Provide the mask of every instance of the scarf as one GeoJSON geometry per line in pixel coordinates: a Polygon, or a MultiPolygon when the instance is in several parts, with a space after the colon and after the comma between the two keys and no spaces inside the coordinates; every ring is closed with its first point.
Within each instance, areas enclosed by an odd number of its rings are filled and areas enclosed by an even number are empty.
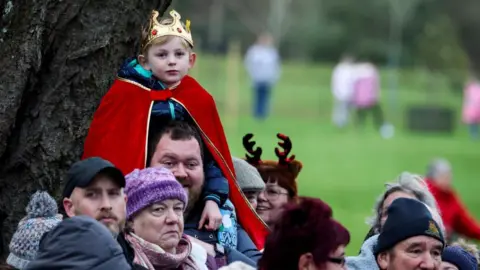
{"type": "Polygon", "coordinates": [[[167,253],[159,246],[144,240],[133,233],[126,234],[126,240],[132,245],[135,254],[134,263],[142,266],[150,270],[167,269],[197,270],[199,269],[193,260],[190,255],[192,247],[191,243],[184,237],[182,237],[176,249],[176,254],[167,253]]]}

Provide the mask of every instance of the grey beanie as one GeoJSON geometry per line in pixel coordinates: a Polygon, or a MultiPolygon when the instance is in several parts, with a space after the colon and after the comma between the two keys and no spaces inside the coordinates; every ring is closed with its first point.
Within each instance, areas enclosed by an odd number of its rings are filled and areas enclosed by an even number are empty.
{"type": "Polygon", "coordinates": [[[236,178],[239,185],[242,191],[261,191],[265,188],[265,184],[258,171],[255,167],[251,165],[246,161],[242,159],[236,157],[232,157],[233,161],[234,168],[236,173],[236,178]]]}
{"type": "Polygon", "coordinates": [[[40,241],[43,235],[57,226],[62,220],[62,216],[58,214],[58,209],[55,201],[47,192],[37,191],[32,197],[26,209],[27,215],[19,223],[18,227],[11,240],[9,247],[10,253],[7,259],[7,264],[16,268],[17,269],[25,269],[30,262],[35,259],[39,246],[40,241]]]}

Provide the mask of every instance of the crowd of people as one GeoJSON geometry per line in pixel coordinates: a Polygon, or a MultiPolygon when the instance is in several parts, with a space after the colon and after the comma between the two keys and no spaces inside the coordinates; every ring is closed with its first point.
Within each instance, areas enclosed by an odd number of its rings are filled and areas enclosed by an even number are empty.
{"type": "MultiPolygon", "coordinates": [[[[368,61],[360,59],[355,59],[352,55],[346,54],[335,67],[332,74],[331,87],[334,101],[332,115],[332,123],[339,128],[343,128],[348,124],[351,112],[355,112],[355,126],[360,127],[365,126],[365,122],[368,115],[372,116],[375,126],[383,138],[391,138],[394,134],[394,126],[386,121],[382,107],[380,96],[381,92],[381,77],[379,71],[375,65],[368,61]]],[[[480,81],[472,74],[468,79],[463,90],[463,102],[461,116],[461,120],[468,128],[468,133],[472,139],[478,139],[480,135],[479,131],[480,119],[480,81]]]]}
{"type": "Polygon", "coordinates": [[[8,269],[53,270],[102,269],[185,269],[259,269],[263,270],[284,269],[380,269],[384,270],[449,269],[469,270],[478,268],[478,252],[473,245],[457,238],[457,234],[480,240],[480,227],[468,213],[451,187],[451,167],[446,160],[435,160],[429,168],[427,178],[403,172],[394,182],[387,184],[374,207],[374,216],[368,220],[371,227],[358,255],[347,257],[345,251],[351,236],[347,228],[334,218],[332,208],[321,199],[298,196],[297,178],[304,166],[292,155],[293,141],[284,134],[277,134],[279,148],[272,149],[277,160],[262,160],[263,148],[256,146],[253,133],[245,135],[242,142],[247,153],[244,158],[231,156],[213,98],[188,73],[196,58],[188,19],[184,24],[178,12],[171,10],[169,18],[160,19],[167,6],[162,10],[153,12],[143,33],[140,55],[125,62],[111,88],[104,97],[94,115],[84,146],[83,157],[71,166],[67,174],[59,204],[45,191],[34,192],[26,208],[27,214],[19,223],[9,245],[8,269]]]}

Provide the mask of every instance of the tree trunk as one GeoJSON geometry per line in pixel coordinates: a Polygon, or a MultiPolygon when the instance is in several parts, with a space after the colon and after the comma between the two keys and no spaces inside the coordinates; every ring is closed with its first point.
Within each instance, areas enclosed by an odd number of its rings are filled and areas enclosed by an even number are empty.
{"type": "Polygon", "coordinates": [[[279,48],[284,35],[288,32],[291,19],[288,15],[288,11],[292,9],[291,8],[292,0],[270,0],[270,7],[268,19],[269,29],[273,37],[276,47],[279,48]]]}
{"type": "Polygon", "coordinates": [[[476,0],[443,0],[446,11],[452,20],[457,32],[460,42],[470,61],[471,65],[471,71],[475,73],[478,79],[480,76],[480,34],[480,16],[478,16],[478,12],[480,9],[480,1],[476,0]]]}
{"type": "Polygon", "coordinates": [[[151,9],[157,8],[160,1],[142,0],[138,1],[120,0],[99,1],[79,0],[46,0],[42,1],[24,0],[0,1],[0,65],[2,69],[0,76],[0,249],[0,262],[8,253],[8,244],[18,222],[25,214],[24,210],[30,195],[38,189],[47,190],[58,198],[62,189],[64,175],[71,164],[79,159],[82,153],[83,141],[88,129],[91,118],[101,98],[108,89],[121,63],[126,57],[133,56],[138,43],[141,26],[147,18],[151,9]]]}

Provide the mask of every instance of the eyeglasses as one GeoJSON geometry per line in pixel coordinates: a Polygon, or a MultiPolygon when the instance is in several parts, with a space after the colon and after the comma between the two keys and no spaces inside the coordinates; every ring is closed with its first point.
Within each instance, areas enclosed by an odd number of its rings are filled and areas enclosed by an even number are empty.
{"type": "Polygon", "coordinates": [[[338,264],[342,266],[346,265],[345,264],[345,259],[344,257],[340,258],[331,257],[327,259],[329,260],[328,261],[333,263],[338,264]]]}
{"type": "Polygon", "coordinates": [[[265,191],[265,195],[268,199],[272,200],[276,200],[281,195],[288,195],[288,192],[282,192],[271,188],[267,188],[265,191]]]}

